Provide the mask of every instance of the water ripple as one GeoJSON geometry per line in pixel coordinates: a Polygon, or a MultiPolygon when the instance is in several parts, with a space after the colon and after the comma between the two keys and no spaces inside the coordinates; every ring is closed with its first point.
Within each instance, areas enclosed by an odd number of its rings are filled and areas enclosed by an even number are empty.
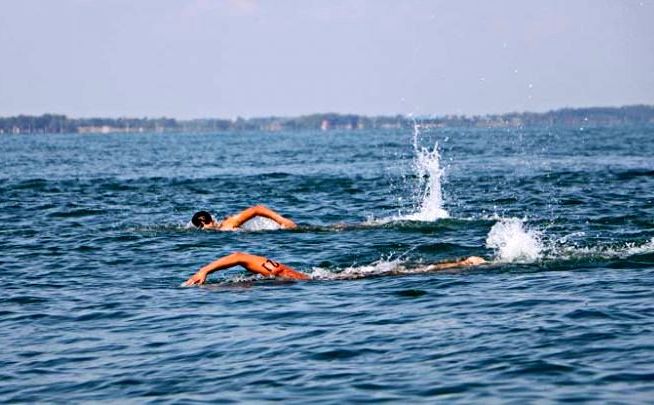
{"type": "Polygon", "coordinates": [[[0,183],[0,274],[2,285],[0,316],[0,402],[324,402],[460,402],[549,402],[648,403],[654,394],[652,367],[654,320],[654,176],[652,127],[636,128],[599,128],[582,132],[563,129],[455,130],[441,129],[423,133],[414,148],[412,133],[386,131],[328,136],[316,133],[292,134],[88,136],[66,135],[4,136],[0,151],[14,163],[4,162],[0,183]],[[202,265],[234,250],[269,256],[315,276],[309,282],[290,282],[253,277],[236,268],[213,276],[203,288],[178,288],[179,284],[202,265]],[[207,208],[218,218],[260,202],[293,218],[301,227],[288,233],[255,228],[240,232],[204,232],[187,227],[192,212],[207,208]],[[430,263],[471,255],[485,256],[493,264],[473,269],[430,272],[430,263]],[[431,221],[413,214],[432,214],[426,201],[446,210],[450,217],[431,221]],[[436,141],[443,163],[422,159],[423,173],[416,170],[416,150],[434,158],[436,141]],[[424,188],[442,186],[441,200],[424,188]],[[200,157],[190,152],[200,143],[207,151],[200,157]],[[443,169],[439,185],[428,176],[443,169]],[[488,244],[492,228],[496,239],[488,244]]]}

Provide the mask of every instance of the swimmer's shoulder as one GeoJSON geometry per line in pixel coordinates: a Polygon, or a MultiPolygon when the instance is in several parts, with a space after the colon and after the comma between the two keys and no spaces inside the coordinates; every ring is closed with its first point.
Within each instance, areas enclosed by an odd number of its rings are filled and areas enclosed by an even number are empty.
{"type": "Polygon", "coordinates": [[[224,218],[221,222],[219,227],[218,230],[223,231],[231,231],[239,229],[239,220],[238,215],[232,215],[234,216],[229,216],[224,218]]]}

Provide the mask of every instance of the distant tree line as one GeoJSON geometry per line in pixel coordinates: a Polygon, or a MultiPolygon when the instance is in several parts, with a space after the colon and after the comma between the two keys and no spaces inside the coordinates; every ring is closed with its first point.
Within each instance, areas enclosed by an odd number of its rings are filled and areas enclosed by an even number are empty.
{"type": "Polygon", "coordinates": [[[399,115],[371,117],[358,115],[329,113],[288,118],[274,117],[227,120],[223,119],[206,119],[178,120],[169,118],[69,118],[64,115],[47,114],[39,116],[20,115],[12,117],[0,118],[0,133],[9,134],[56,133],[106,133],[123,132],[127,133],[150,132],[212,132],[253,131],[346,130],[411,128],[416,121],[427,127],[520,127],[553,126],[576,127],[630,125],[654,124],[654,106],[642,105],[619,107],[567,108],[541,113],[511,113],[498,115],[468,116],[450,115],[437,117],[429,116],[414,118],[399,115]]]}

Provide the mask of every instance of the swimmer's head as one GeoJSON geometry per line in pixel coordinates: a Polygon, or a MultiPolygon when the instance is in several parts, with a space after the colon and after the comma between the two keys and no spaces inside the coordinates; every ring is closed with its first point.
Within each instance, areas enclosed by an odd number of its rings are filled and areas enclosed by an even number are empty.
{"type": "Polygon", "coordinates": [[[206,211],[199,211],[194,214],[191,220],[192,224],[196,227],[201,229],[205,227],[205,226],[209,226],[213,224],[213,219],[210,213],[206,211]]]}

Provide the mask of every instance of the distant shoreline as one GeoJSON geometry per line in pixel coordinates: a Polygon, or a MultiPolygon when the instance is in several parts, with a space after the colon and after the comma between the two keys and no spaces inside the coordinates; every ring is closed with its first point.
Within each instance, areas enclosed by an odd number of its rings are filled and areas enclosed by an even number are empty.
{"type": "Polygon", "coordinates": [[[64,115],[46,114],[39,116],[22,115],[9,117],[0,117],[0,134],[34,134],[77,133],[82,134],[115,133],[203,133],[257,131],[268,132],[313,130],[318,131],[352,131],[374,129],[399,129],[412,128],[416,121],[424,128],[516,128],[539,127],[580,127],[654,124],[654,105],[631,105],[618,107],[565,108],[541,113],[521,112],[476,116],[453,115],[412,117],[400,115],[392,116],[371,116],[331,113],[315,114],[293,117],[238,118],[234,120],[209,118],[203,119],[179,120],[170,118],[70,118],[64,115]]]}

